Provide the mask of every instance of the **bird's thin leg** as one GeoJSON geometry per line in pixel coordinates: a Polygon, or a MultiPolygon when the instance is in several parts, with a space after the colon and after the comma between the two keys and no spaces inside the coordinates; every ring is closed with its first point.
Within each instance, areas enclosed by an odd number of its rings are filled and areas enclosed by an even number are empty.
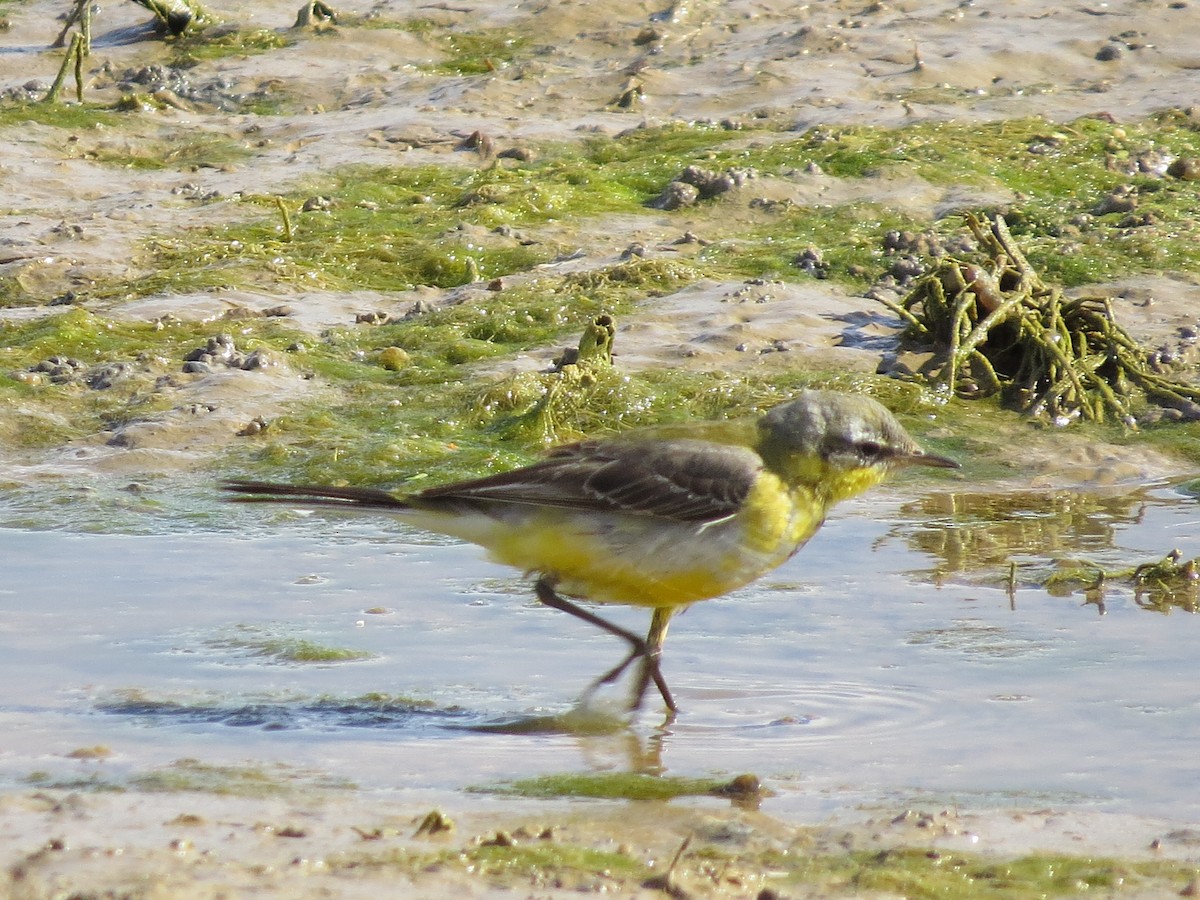
{"type": "Polygon", "coordinates": [[[677,708],[670,696],[659,668],[659,662],[670,619],[675,611],[676,607],[658,607],[654,609],[650,630],[645,640],[646,652],[642,659],[634,689],[632,708],[637,708],[652,679],[658,687],[671,712],[676,712],[677,708]]]}
{"type": "MultiPolygon", "coordinates": [[[[535,590],[540,603],[567,613],[626,641],[631,647],[629,654],[619,664],[596,680],[589,688],[585,695],[589,695],[601,685],[612,683],[620,677],[630,664],[639,658],[643,660],[642,672],[639,677],[638,688],[630,709],[638,709],[650,681],[656,685],[668,709],[675,713],[677,708],[659,668],[659,659],[661,647],[661,635],[657,646],[653,646],[637,635],[606,620],[560,596],[554,589],[553,582],[544,576],[536,581],[535,590]]],[[[657,623],[660,610],[656,609],[654,622],[657,623]]],[[[656,632],[653,623],[650,634],[653,639],[656,632]]],[[[661,627],[662,636],[665,636],[665,619],[661,627]]]]}

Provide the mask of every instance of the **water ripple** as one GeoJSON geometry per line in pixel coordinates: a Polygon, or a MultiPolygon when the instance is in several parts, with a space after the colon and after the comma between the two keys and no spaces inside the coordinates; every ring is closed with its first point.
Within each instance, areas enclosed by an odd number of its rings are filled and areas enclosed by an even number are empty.
{"type": "Polygon", "coordinates": [[[811,744],[835,741],[873,739],[937,727],[942,721],[935,698],[906,685],[850,682],[831,682],[783,688],[766,688],[755,690],[700,689],[690,692],[699,700],[723,701],[712,705],[725,710],[720,719],[695,724],[686,720],[674,729],[681,734],[702,734],[759,740],[779,739],[798,744],[811,744]]]}

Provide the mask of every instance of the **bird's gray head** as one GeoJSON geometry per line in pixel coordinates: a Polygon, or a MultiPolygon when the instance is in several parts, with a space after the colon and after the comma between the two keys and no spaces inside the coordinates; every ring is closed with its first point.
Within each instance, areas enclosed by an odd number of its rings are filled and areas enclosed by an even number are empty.
{"type": "Polygon", "coordinates": [[[830,391],[804,391],[796,399],[770,410],[759,420],[760,446],[769,465],[789,471],[793,477],[802,478],[809,471],[811,480],[827,479],[835,473],[876,472],[871,480],[878,481],[891,467],[914,464],[941,467],[957,467],[957,463],[947,458],[928,454],[916,443],[888,410],[871,397],[830,391]]]}

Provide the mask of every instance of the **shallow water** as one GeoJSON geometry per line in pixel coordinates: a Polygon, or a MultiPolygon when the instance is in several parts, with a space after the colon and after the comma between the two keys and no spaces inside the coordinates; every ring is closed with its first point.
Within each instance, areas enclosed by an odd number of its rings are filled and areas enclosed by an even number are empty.
{"type": "MultiPolygon", "coordinates": [[[[4,653],[0,658],[0,780],[9,783],[121,783],[179,759],[262,767],[283,777],[427,797],[539,774],[629,769],[683,775],[758,774],[776,793],[763,808],[786,818],[834,817],[874,804],[921,803],[1035,808],[1048,803],[1187,820],[1200,782],[1193,742],[1200,701],[1193,659],[1200,619],[1174,606],[1167,613],[1141,608],[1128,586],[1109,586],[1100,608],[1080,591],[1057,597],[1034,585],[1009,593],[1002,581],[1008,557],[1037,574],[1061,557],[1087,558],[1115,568],[1154,559],[1173,546],[1195,557],[1200,515],[1194,499],[1166,486],[1129,494],[881,495],[846,505],[793,561],[752,588],[694,607],[675,621],[664,667],[683,712],[664,730],[655,708],[641,713],[632,727],[588,736],[501,726],[569,710],[589,680],[620,658],[620,644],[532,601],[527,583],[468,547],[420,535],[382,517],[338,518],[222,507],[220,524],[165,524],[157,533],[103,534],[10,528],[0,531],[4,653]],[[299,639],[372,654],[361,661],[296,664],[254,652],[266,638],[299,639]],[[111,753],[82,761],[67,754],[98,744],[111,753]],[[392,695],[392,703],[362,699],[375,691],[392,695]]],[[[613,608],[611,617],[641,630],[645,612],[613,608]]]]}

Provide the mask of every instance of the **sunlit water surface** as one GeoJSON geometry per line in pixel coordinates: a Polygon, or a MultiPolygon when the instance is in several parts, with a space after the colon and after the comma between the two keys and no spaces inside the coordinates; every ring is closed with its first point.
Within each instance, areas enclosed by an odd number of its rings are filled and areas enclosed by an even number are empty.
{"type": "MultiPolygon", "coordinates": [[[[1187,819],[1200,789],[1195,743],[1200,712],[1196,657],[1200,619],[1180,607],[1144,610],[1126,585],[1112,585],[1099,606],[1080,591],[1057,597],[1034,585],[1009,592],[1002,580],[1009,558],[1035,573],[1062,557],[1084,558],[1117,568],[1156,558],[1172,547],[1197,556],[1200,513],[1193,498],[1165,487],[1103,498],[1072,494],[975,498],[942,494],[911,500],[885,495],[848,504],[792,562],[748,590],[694,607],[676,620],[666,646],[665,671],[683,711],[666,729],[653,703],[627,728],[604,735],[496,732],[488,726],[569,710],[589,681],[621,657],[619,642],[532,601],[528,583],[470,547],[421,535],[383,517],[338,518],[232,506],[221,524],[134,535],[1,529],[0,780],[10,786],[92,779],[117,782],[185,758],[216,765],[284,767],[316,780],[423,796],[551,773],[634,770],[709,777],[754,772],[776,792],[764,808],[783,817],[827,816],[871,804],[928,801],[977,807],[1070,806],[1187,819]],[[372,654],[365,661],[297,663],[254,652],[269,640],[300,640],[372,654]],[[106,747],[100,759],[70,758],[72,750],[106,747]],[[416,702],[372,703],[374,692],[416,702]]],[[[646,611],[611,608],[606,613],[640,632],[646,611]]]]}

